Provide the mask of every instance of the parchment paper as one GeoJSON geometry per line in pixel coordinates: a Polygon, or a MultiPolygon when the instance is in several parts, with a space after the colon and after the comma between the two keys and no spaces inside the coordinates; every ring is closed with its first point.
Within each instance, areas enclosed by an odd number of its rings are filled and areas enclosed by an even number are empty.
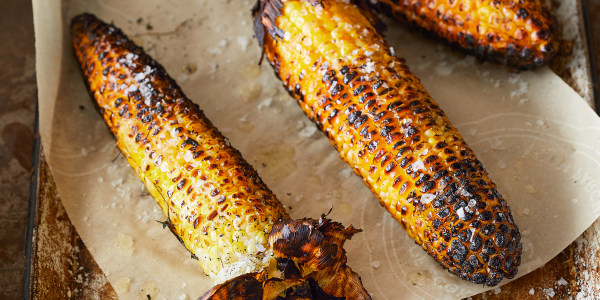
{"type": "MultiPolygon", "coordinates": [[[[98,0],[86,1],[33,1],[34,9],[41,134],[44,150],[69,217],[97,262],[122,298],[179,299],[196,298],[213,285],[175,238],[156,221],[164,218],[118,150],[106,127],[90,101],[71,49],[68,34],[68,20],[77,13],[87,11],[117,25],[159,61],[206,114],[254,166],[294,217],[316,217],[332,208],[331,218],[347,225],[352,224],[365,230],[347,243],[349,265],[362,276],[363,282],[375,299],[439,299],[464,297],[484,291],[483,287],[463,281],[445,271],[410,239],[400,225],[389,216],[362,182],[338,156],[336,151],[283,90],[268,65],[256,67],[261,52],[252,36],[250,9],[255,1],[212,1],[206,0],[166,1],[155,0],[137,1],[98,0]]],[[[523,257],[518,276],[522,276],[547,262],[581,234],[600,214],[600,120],[581,98],[548,69],[517,73],[493,64],[483,64],[390,23],[387,36],[398,55],[404,57],[473,148],[508,201],[522,233],[523,257]]]]}

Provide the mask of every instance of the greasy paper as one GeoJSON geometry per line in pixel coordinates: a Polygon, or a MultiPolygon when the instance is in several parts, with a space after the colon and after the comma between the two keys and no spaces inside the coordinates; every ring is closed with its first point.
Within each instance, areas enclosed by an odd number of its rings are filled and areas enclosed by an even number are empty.
{"type": "MultiPolygon", "coordinates": [[[[365,230],[346,244],[349,265],[361,275],[364,285],[375,299],[439,299],[464,297],[484,291],[484,287],[461,280],[445,271],[409,238],[403,228],[382,208],[366,186],[338,156],[336,151],[284,91],[268,65],[257,67],[261,52],[253,37],[250,10],[254,1],[223,1],[193,0],[168,2],[159,0],[133,1],[101,0],[93,1],[33,1],[36,35],[37,75],[42,143],[62,200],[71,220],[100,267],[123,299],[187,299],[196,299],[213,285],[183,246],[158,221],[166,219],[116,147],[115,142],[90,100],[71,49],[68,33],[70,18],[81,12],[90,12],[118,26],[164,66],[185,92],[244,155],[295,218],[316,217],[331,210],[330,218],[365,230]]],[[[557,76],[546,68],[530,72],[516,72],[497,65],[479,62],[390,23],[386,35],[397,56],[403,56],[474,150],[509,203],[522,234],[523,256],[518,276],[522,276],[546,263],[580,235],[600,214],[600,120],[578,95],[557,76]]]]}

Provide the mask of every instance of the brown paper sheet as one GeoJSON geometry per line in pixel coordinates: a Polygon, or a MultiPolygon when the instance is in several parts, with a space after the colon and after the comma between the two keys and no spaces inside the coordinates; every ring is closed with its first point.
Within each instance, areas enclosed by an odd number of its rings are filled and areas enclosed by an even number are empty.
{"type": "MultiPolygon", "coordinates": [[[[261,53],[253,38],[250,11],[254,1],[223,1],[195,0],[165,2],[158,0],[134,1],[101,0],[81,1],[34,1],[34,10],[41,135],[44,149],[69,217],[97,262],[123,299],[145,299],[148,293],[155,299],[195,299],[213,285],[175,238],[156,221],[165,219],[122,156],[89,98],[70,47],[68,29],[69,19],[79,12],[90,12],[118,26],[159,61],[206,114],[254,166],[294,217],[316,217],[333,207],[330,217],[347,225],[352,224],[365,230],[347,243],[349,265],[362,276],[363,282],[375,299],[448,299],[465,297],[487,290],[448,274],[410,239],[399,224],[389,216],[362,182],[339,158],[335,150],[284,91],[269,66],[255,67],[261,53]]],[[[516,73],[492,64],[484,64],[407,31],[392,23],[386,34],[398,55],[404,57],[476,152],[510,205],[522,233],[523,257],[518,276],[522,276],[547,262],[581,234],[600,214],[600,120],[576,93],[548,69],[516,73]]]]}

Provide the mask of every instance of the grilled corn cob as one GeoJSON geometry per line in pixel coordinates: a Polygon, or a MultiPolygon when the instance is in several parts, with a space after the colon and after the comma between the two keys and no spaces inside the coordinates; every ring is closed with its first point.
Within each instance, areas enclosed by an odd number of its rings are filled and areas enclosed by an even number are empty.
{"type": "Polygon", "coordinates": [[[466,280],[493,286],[504,277],[512,278],[517,272],[521,254],[520,234],[505,200],[501,196],[479,161],[443,112],[428,94],[417,77],[410,72],[404,61],[391,55],[389,48],[367,18],[355,5],[342,0],[300,1],[261,0],[255,7],[255,33],[266,57],[285,86],[304,111],[328,137],[341,156],[363,180],[378,198],[380,202],[407,231],[409,235],[446,269],[466,280]]]}
{"type": "Polygon", "coordinates": [[[71,29],[73,46],[87,84],[105,121],[117,140],[117,145],[160,206],[168,220],[164,223],[199,261],[200,267],[218,283],[229,280],[205,295],[205,299],[217,299],[221,296],[228,297],[232,286],[248,287],[240,291],[254,295],[260,294],[262,299],[273,299],[289,288],[293,290],[308,286],[310,290],[321,290],[309,284],[313,282],[333,293],[345,288],[368,298],[358,276],[347,267],[343,242],[359,231],[351,227],[346,228],[323,217],[318,221],[307,219],[292,221],[281,204],[259,177],[257,173],[228,142],[204,115],[197,105],[188,100],[181,90],[160,65],[129,40],[120,30],[99,20],[90,14],[82,14],[73,19],[71,29]],[[344,276],[352,278],[354,282],[344,283],[336,279],[344,276]],[[300,249],[289,249],[288,241],[300,249]]]}
{"type": "Polygon", "coordinates": [[[417,0],[379,0],[369,2],[381,12],[392,16],[404,23],[409,24],[429,34],[476,55],[481,58],[491,60],[524,69],[528,69],[545,65],[556,55],[559,49],[559,43],[555,36],[554,20],[547,8],[540,0],[437,0],[429,0],[425,1],[417,0]]]}

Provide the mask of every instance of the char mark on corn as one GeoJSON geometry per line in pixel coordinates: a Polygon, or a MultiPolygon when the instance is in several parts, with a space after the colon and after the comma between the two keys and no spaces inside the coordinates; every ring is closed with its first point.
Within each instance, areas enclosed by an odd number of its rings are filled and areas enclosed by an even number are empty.
{"type": "Polygon", "coordinates": [[[521,252],[520,234],[506,202],[501,196],[479,161],[440,108],[429,95],[416,76],[411,73],[403,60],[392,55],[384,40],[360,9],[347,1],[324,0],[319,2],[266,0],[261,2],[281,2],[281,10],[274,16],[271,11],[254,10],[255,18],[262,21],[265,32],[275,32],[268,26],[278,26],[277,32],[283,32],[283,38],[265,34],[263,44],[265,57],[274,66],[277,75],[304,111],[328,137],[341,156],[363,180],[378,198],[380,202],[407,231],[409,235],[446,269],[462,278],[479,284],[496,285],[504,277],[511,278],[516,274],[521,252]]]}

